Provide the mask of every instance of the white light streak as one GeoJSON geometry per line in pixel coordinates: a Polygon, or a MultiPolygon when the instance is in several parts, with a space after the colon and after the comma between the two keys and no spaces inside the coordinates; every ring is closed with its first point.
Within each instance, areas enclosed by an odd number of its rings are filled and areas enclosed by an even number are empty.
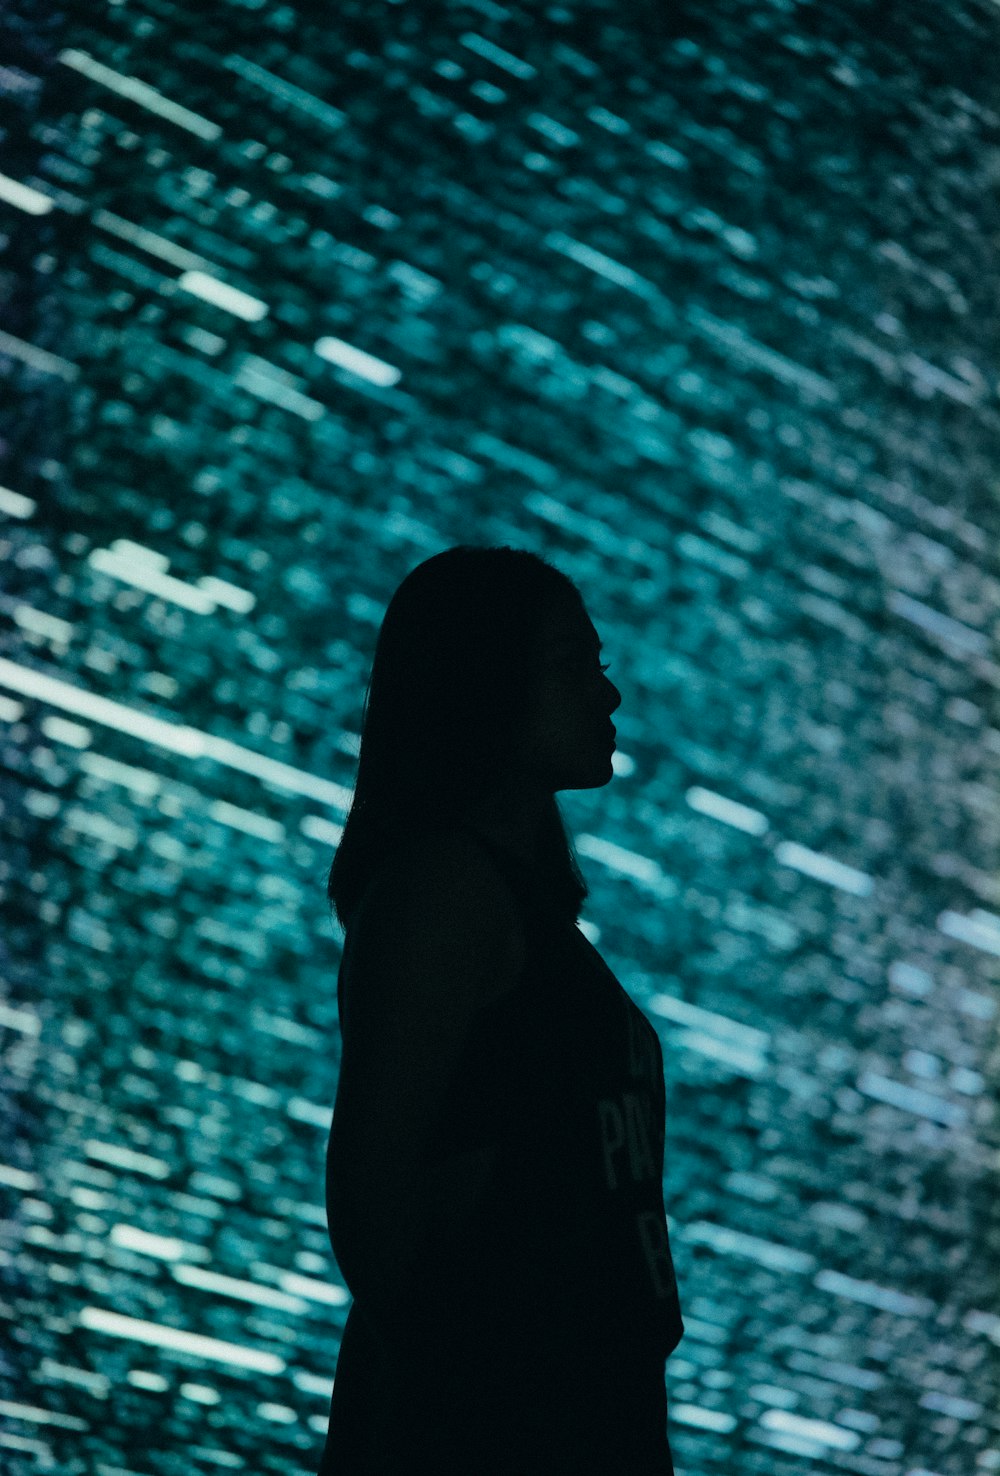
{"type": "Polygon", "coordinates": [[[970,1332],[983,1334],[1000,1347],[1000,1317],[993,1313],[972,1309],[963,1316],[962,1325],[970,1332]]]}
{"type": "Polygon", "coordinates": [[[84,726],[54,715],[48,715],[42,718],[41,727],[42,732],[53,741],[63,743],[78,749],[85,749],[91,742],[91,731],[84,726]]]}
{"type": "Polygon", "coordinates": [[[110,550],[97,548],[88,555],[87,564],[99,572],[107,574],[155,596],[162,598],[199,614],[210,614],[216,609],[215,601],[204,591],[172,576],[161,572],[152,564],[144,560],[129,560],[110,550]]]}
{"type": "Polygon", "coordinates": [[[826,1421],[804,1418],[786,1411],[773,1409],[762,1413],[760,1423],[763,1427],[793,1434],[824,1445],[845,1450],[855,1450],[860,1442],[860,1437],[856,1432],[826,1421]]]}
{"type": "Polygon", "coordinates": [[[817,1273],[813,1280],[815,1286],[819,1289],[905,1317],[911,1317],[923,1320],[932,1316],[937,1310],[933,1301],[928,1298],[911,1296],[875,1283],[856,1279],[831,1269],[824,1269],[817,1273]]]}
{"type": "Polygon", "coordinates": [[[159,793],[163,786],[163,781],[161,777],[149,771],[126,765],[97,753],[83,753],[80,759],[80,767],[85,771],[109,783],[116,783],[132,790],[145,797],[150,797],[159,793]]]}
{"type": "Polygon", "coordinates": [[[49,213],[54,207],[54,202],[50,196],[0,173],[0,200],[5,202],[29,214],[37,216],[49,213]]]}
{"type": "Polygon", "coordinates": [[[292,1374],[292,1381],[294,1385],[305,1393],[314,1394],[329,1401],[333,1388],[333,1379],[312,1374],[304,1370],[295,1370],[292,1374]]]}
{"type": "Polygon", "coordinates": [[[177,284],[181,289],[248,322],[259,322],[268,315],[269,308],[266,303],[200,270],[189,270],[184,272],[177,284]]]}
{"type": "Polygon", "coordinates": [[[858,896],[867,896],[871,894],[874,884],[870,875],[821,853],[817,853],[795,842],[783,841],[776,846],[774,854],[779,864],[786,865],[816,879],[858,896]]]}
{"type": "Polygon", "coordinates": [[[84,1145],[84,1151],[87,1157],[130,1171],[144,1174],[157,1179],[166,1179],[171,1172],[169,1164],[163,1160],[143,1153],[137,1152],[120,1145],[107,1143],[97,1140],[87,1140],[84,1145]]]}
{"type": "Polygon", "coordinates": [[[1000,957],[1000,932],[994,924],[984,920],[985,914],[968,916],[951,910],[945,910],[937,917],[936,924],[939,930],[945,935],[1000,957]]]}
{"type": "Polygon", "coordinates": [[[350,1293],[344,1288],[338,1285],[303,1276],[296,1273],[286,1272],[281,1275],[280,1284],[285,1291],[321,1303],[337,1306],[345,1305],[350,1299],[350,1293]]]}
{"type": "Polygon", "coordinates": [[[544,245],[576,261],[591,271],[647,299],[659,297],[660,293],[654,284],[631,269],[600,251],[565,235],[561,232],[551,232],[544,239],[544,245]]]}
{"type": "Polygon", "coordinates": [[[816,1266],[816,1257],[780,1243],[772,1242],[713,1222],[695,1221],[678,1231],[680,1238],[692,1244],[709,1246],[721,1254],[739,1256],[780,1272],[807,1273],[816,1266]]]}
{"type": "Polygon", "coordinates": [[[203,270],[211,265],[207,260],[169,240],[109,211],[99,209],[91,216],[94,224],[119,238],[127,241],[183,270],[203,270]]]}
{"type": "Polygon", "coordinates": [[[300,829],[304,835],[323,844],[334,846],[339,845],[343,832],[343,827],[320,817],[311,815],[305,815],[300,822],[300,829]]]}
{"type": "Polygon", "coordinates": [[[68,828],[102,841],[118,849],[134,849],[139,841],[139,832],[129,827],[119,825],[103,814],[90,811],[75,806],[67,811],[64,822],[68,828]]]}
{"type": "Polygon", "coordinates": [[[216,1389],[205,1385],[188,1382],[179,1385],[179,1394],[183,1397],[204,1405],[214,1405],[220,1402],[221,1397],[216,1389]]]}
{"type": "Polygon", "coordinates": [[[79,1431],[89,1429],[87,1423],[82,1419],[61,1413],[6,1400],[0,1400],[0,1415],[32,1423],[53,1425],[62,1428],[79,1431]]]}
{"type": "Polygon", "coordinates": [[[476,33],[468,32],[459,37],[461,44],[519,79],[527,79],[536,75],[536,68],[530,64],[503,49],[476,33]]]}
{"type": "Polygon", "coordinates": [[[192,1265],[178,1264],[172,1268],[173,1277],[181,1284],[232,1297],[236,1299],[301,1315],[309,1309],[301,1297],[289,1294],[291,1289],[281,1290],[209,1271],[192,1265]]]}
{"type": "Polygon", "coordinates": [[[42,372],[60,377],[69,382],[75,380],[79,373],[79,366],[4,331],[0,330],[0,353],[13,357],[42,372]]]}
{"type": "Polygon", "coordinates": [[[324,336],[315,343],[314,350],[320,357],[363,378],[380,387],[390,387],[398,383],[402,377],[401,370],[335,337],[324,336]]]}
{"type": "Polygon", "coordinates": [[[74,632],[74,626],[70,623],[25,604],[17,604],[13,610],[13,618],[18,625],[56,644],[68,644],[74,632]]]}
{"type": "Polygon", "coordinates": [[[723,1040],[727,1040],[757,1052],[765,1051],[771,1039],[768,1033],[697,1006],[665,993],[657,993],[649,999],[647,1007],[656,1014],[723,1040]]]}
{"type": "Polygon", "coordinates": [[[285,837],[285,827],[279,822],[221,800],[214,800],[208,808],[208,817],[271,843],[282,843],[285,837]]]}
{"type": "Polygon", "coordinates": [[[716,1410],[688,1403],[671,1404],[671,1418],[684,1425],[728,1434],[735,1428],[736,1422],[735,1416],[716,1410]]]}
{"type": "Polygon", "coordinates": [[[671,898],[676,895],[677,887],[654,860],[599,837],[582,832],[575,841],[578,852],[599,862],[610,870],[629,877],[661,897],[671,898]]]}
{"type": "Polygon", "coordinates": [[[929,1092],[870,1071],[862,1074],[856,1084],[858,1091],[868,1096],[919,1116],[948,1125],[957,1126],[966,1122],[968,1115],[966,1108],[959,1104],[951,1103],[929,1092]]]}
{"type": "Polygon", "coordinates": [[[936,638],[966,654],[985,656],[989,653],[990,643],[986,635],[898,590],[889,590],[886,603],[892,611],[936,638]]]}
{"type": "Polygon", "coordinates": [[[346,814],[353,792],[347,787],[313,775],[234,743],[173,721],[139,712],[125,704],[96,695],[63,680],[0,658],[0,685],[191,759],[206,758],[251,775],[270,785],[320,801],[346,814]]]}
{"type": "Polygon", "coordinates": [[[296,1422],[297,1416],[294,1410],[287,1406],[283,1406],[268,1400],[257,1404],[256,1412],[259,1417],[276,1423],[291,1424],[296,1422]]]}
{"type": "Polygon", "coordinates": [[[332,1120],[332,1108],[296,1096],[290,1099],[286,1109],[289,1117],[295,1120],[305,1122],[325,1130],[329,1130],[332,1120]]]}
{"type": "Polygon", "coordinates": [[[5,487],[0,487],[0,511],[19,518],[27,518],[33,514],[37,505],[33,500],[22,494],[5,487]]]}
{"type": "MultiPolygon", "coordinates": [[[[38,1189],[39,1185],[35,1175],[20,1169],[7,1165],[0,1164],[0,1182],[13,1188],[23,1190],[27,1192],[38,1189]]],[[[0,1025],[7,1023],[0,1011],[0,1025]]]]}
{"type": "Polygon", "coordinates": [[[40,1018],[35,1012],[29,1009],[12,1007],[5,1003],[0,1002],[0,1025],[17,1030],[23,1033],[38,1036],[40,1032],[40,1018]]]}
{"type": "Polygon", "coordinates": [[[176,1261],[192,1253],[204,1255],[200,1247],[193,1246],[176,1237],[169,1237],[151,1233],[125,1223],[116,1223],[111,1230],[108,1238],[114,1245],[161,1260],[176,1261]]]}
{"type": "Polygon", "coordinates": [[[251,355],[246,355],[232,381],[236,387],[245,389],[258,398],[277,405],[313,422],[323,417],[325,409],[322,403],[302,393],[291,384],[292,377],[278,367],[251,355]]]}
{"type": "Polygon", "coordinates": [[[684,798],[692,809],[752,835],[762,835],[769,829],[769,823],[766,817],[759,811],[699,786],[691,786],[685,793],[684,798]]]}
{"type": "Polygon", "coordinates": [[[784,382],[796,385],[815,398],[830,402],[839,400],[838,390],[832,382],[754,339],[733,323],[719,318],[696,305],[691,305],[687,314],[690,323],[705,338],[722,346],[729,357],[735,356],[784,382]]]}
{"type": "Polygon", "coordinates": [[[136,1369],[131,1369],[126,1375],[127,1380],[135,1386],[153,1392],[166,1392],[169,1387],[169,1382],[164,1376],[151,1371],[136,1369]]]}
{"type": "Polygon", "coordinates": [[[167,98],[156,89],[139,79],[116,72],[82,51],[70,48],[59,53],[57,60],[122,96],[207,141],[214,141],[221,136],[222,130],[219,125],[189,110],[167,98]]]}
{"type": "Polygon", "coordinates": [[[77,1385],[86,1389],[97,1398],[107,1398],[111,1388],[111,1381],[106,1375],[98,1374],[70,1365],[62,1364],[52,1358],[44,1357],[39,1370],[42,1379],[46,1381],[52,1380],[77,1385]]]}
{"type": "Polygon", "coordinates": [[[188,1332],[149,1321],[122,1315],[92,1306],[84,1306],[79,1317],[79,1323],[83,1327],[159,1347],[190,1353],[202,1358],[270,1374],[281,1374],[285,1368],[284,1360],[271,1353],[188,1332]]]}
{"type": "Polygon", "coordinates": [[[225,67],[252,82],[273,96],[334,129],[338,129],[346,122],[346,113],[316,97],[302,88],[276,75],[236,54],[230,54],[222,60],[225,67]]]}
{"type": "Polygon", "coordinates": [[[249,613],[256,605],[256,597],[252,593],[215,576],[204,576],[198,580],[198,586],[216,603],[242,614],[249,613]]]}

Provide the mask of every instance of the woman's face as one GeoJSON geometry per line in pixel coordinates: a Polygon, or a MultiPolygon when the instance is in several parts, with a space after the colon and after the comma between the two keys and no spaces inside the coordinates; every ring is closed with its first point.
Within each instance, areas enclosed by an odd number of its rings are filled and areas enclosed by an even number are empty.
{"type": "Polygon", "coordinates": [[[541,632],[533,700],[518,746],[519,759],[527,780],[534,786],[550,791],[601,787],[613,777],[612,758],[615,731],[610,716],[621,704],[621,694],[601,669],[601,639],[581,604],[568,603],[549,613],[541,632]]]}

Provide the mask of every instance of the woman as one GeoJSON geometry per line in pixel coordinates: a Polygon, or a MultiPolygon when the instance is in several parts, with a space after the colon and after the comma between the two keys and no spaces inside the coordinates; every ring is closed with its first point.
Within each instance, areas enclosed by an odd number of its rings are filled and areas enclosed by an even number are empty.
{"type": "Polygon", "coordinates": [[[663,1207],[664,1081],[659,1038],[575,923],[588,890],[572,855],[555,796],[558,790],[601,787],[612,778],[613,713],[622,700],[599,661],[600,639],[573,581],[529,551],[460,545],[426,560],[404,579],[389,604],[378,638],[366,700],[356,790],[328,883],[346,937],[338,989],[343,1054],[326,1164],[330,1242],[353,1300],[343,1337],[320,1476],[660,1476],[671,1473],[663,1363],[683,1334],[663,1207]]]}

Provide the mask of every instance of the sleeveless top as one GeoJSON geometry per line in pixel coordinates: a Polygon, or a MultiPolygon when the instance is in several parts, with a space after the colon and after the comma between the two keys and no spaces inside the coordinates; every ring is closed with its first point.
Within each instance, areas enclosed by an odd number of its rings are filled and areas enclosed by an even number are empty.
{"type": "Polygon", "coordinates": [[[526,945],[523,970],[514,989],[478,1009],[451,1078],[432,1135],[431,1163],[475,1150],[493,1151],[491,1174],[459,1236],[440,1224],[422,1259],[410,1309],[417,1350],[422,1326],[453,1322],[471,1356],[477,1354],[464,1329],[472,1326],[496,1349],[524,1346],[534,1336],[607,1359],[666,1358],[681,1341],[683,1325],[663,1203],[665,1092],[662,1054],[658,1034],[572,920],[549,911],[534,882],[532,868],[470,827],[460,826],[485,847],[522,906],[526,945]]]}

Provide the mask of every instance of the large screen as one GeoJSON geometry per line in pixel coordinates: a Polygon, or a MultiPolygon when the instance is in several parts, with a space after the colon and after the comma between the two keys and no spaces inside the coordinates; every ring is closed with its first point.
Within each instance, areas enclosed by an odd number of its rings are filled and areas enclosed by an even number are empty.
{"type": "Polygon", "coordinates": [[[342,940],[324,889],[353,789],[366,680],[387,600],[413,566],[455,543],[508,544],[542,553],[580,587],[622,695],[612,782],[558,798],[591,892],[580,925],[660,1034],[667,1078],[665,1198],[687,1332],[665,1368],[678,1476],[987,1476],[1000,1470],[1000,798],[1000,214],[1000,9],[990,0],[879,3],[340,0],[326,7],[256,0],[78,0],[55,7],[18,0],[5,11],[0,86],[0,376],[0,899],[0,1198],[0,1467],[7,1476],[176,1476],[316,1472],[349,1295],[328,1245],[322,1167],[341,1054],[335,990],[342,940]]]}

